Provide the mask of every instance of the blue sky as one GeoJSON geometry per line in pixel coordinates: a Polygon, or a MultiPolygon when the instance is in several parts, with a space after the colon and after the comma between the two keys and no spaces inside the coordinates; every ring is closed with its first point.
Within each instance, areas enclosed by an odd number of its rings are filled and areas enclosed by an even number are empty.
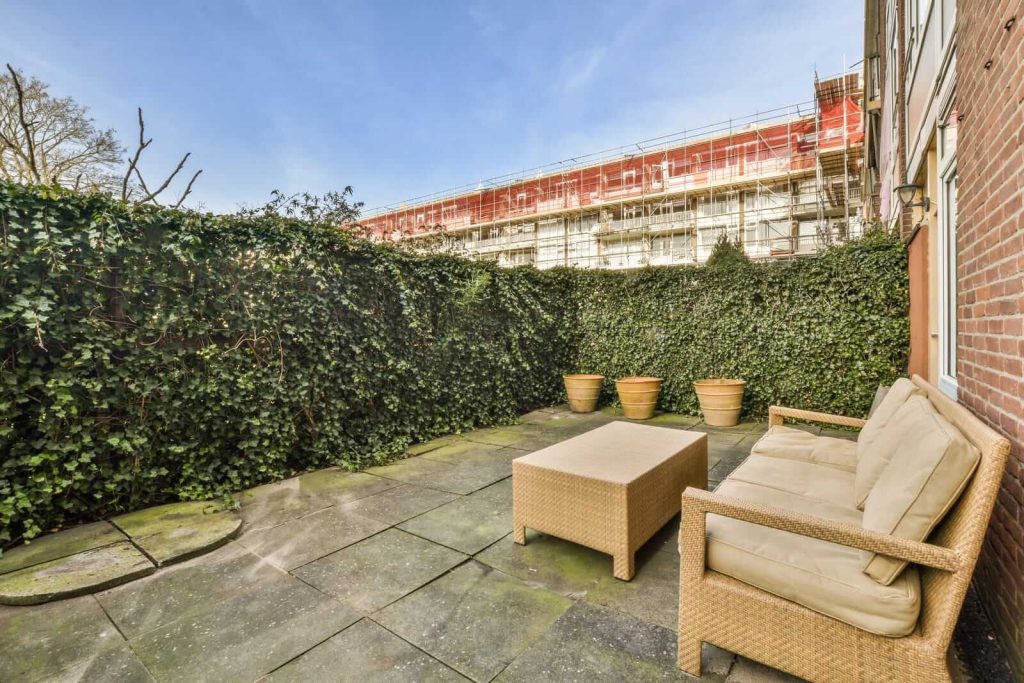
{"type": "Polygon", "coordinates": [[[861,59],[863,6],[854,0],[747,2],[737,0],[530,2],[345,2],[233,0],[89,3],[69,0],[1,1],[0,58],[51,84],[51,91],[88,105],[98,124],[116,128],[126,144],[136,136],[135,107],[141,105],[154,140],[142,169],[153,179],[173,167],[182,152],[193,151],[194,167],[204,169],[191,203],[218,212],[265,201],[272,190],[323,192],[349,185],[368,208],[655,136],[811,99],[814,69],[829,75],[861,59]]]}

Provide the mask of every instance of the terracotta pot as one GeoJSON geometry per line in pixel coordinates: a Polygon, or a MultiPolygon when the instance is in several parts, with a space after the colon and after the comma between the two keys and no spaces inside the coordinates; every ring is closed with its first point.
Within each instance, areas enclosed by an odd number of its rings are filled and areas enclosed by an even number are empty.
{"type": "Polygon", "coordinates": [[[616,380],[616,388],[623,411],[624,416],[629,419],[644,420],[651,418],[654,414],[656,407],[662,379],[654,377],[628,377],[616,380]]]}
{"type": "Polygon", "coordinates": [[[572,374],[563,376],[569,406],[572,412],[581,413],[590,413],[596,409],[605,376],[593,374],[572,374]]]}
{"type": "Polygon", "coordinates": [[[742,380],[713,378],[695,381],[694,386],[706,424],[713,426],[734,426],[738,423],[746,382],[742,380]]]}

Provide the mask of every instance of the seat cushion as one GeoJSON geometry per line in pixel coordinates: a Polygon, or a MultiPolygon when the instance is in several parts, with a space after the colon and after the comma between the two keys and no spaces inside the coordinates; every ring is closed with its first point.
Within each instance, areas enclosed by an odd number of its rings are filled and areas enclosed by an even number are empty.
{"type": "MultiPolygon", "coordinates": [[[[880,434],[875,447],[888,450],[884,455],[888,463],[869,494],[864,506],[863,528],[923,542],[957,500],[980,461],[980,453],[924,396],[911,396],[880,434]]],[[[866,574],[880,583],[890,584],[908,563],[862,550],[863,567],[866,574]]]]}
{"type": "Polygon", "coordinates": [[[848,471],[803,461],[766,456],[752,455],[729,475],[727,481],[741,481],[800,496],[819,502],[833,503],[840,506],[852,509],[856,508],[853,494],[854,474],[848,471]]]}
{"type": "MultiPolygon", "coordinates": [[[[896,637],[908,635],[914,630],[919,615],[921,602],[919,577],[915,567],[908,568],[890,585],[881,585],[863,573],[860,551],[830,543],[716,515],[707,515],[707,564],[708,568],[866,631],[880,635],[896,637]]],[[[854,506],[820,501],[782,490],[730,479],[721,484],[716,493],[855,524],[860,515],[854,506]]]]}
{"type": "Polygon", "coordinates": [[[751,448],[751,454],[803,461],[855,472],[857,463],[857,442],[849,440],[815,435],[798,429],[784,426],[774,426],[751,448]]]}
{"type": "Polygon", "coordinates": [[[857,443],[857,481],[855,486],[857,505],[861,510],[869,493],[887,463],[882,456],[884,452],[876,447],[876,443],[882,431],[904,403],[912,395],[921,395],[921,391],[911,380],[900,377],[889,389],[871,416],[859,432],[857,443]]]}

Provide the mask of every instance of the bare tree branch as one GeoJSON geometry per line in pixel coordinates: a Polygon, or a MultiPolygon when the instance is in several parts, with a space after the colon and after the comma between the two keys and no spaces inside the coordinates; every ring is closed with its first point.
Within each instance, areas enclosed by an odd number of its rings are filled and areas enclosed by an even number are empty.
{"type": "Polygon", "coordinates": [[[152,200],[166,189],[174,178],[181,170],[187,161],[191,154],[191,152],[187,152],[183,157],[173,172],[169,175],[158,189],[148,194],[147,196],[140,200],[140,203],[144,203],[152,200]]]}
{"type": "Polygon", "coordinates": [[[171,206],[176,209],[180,208],[186,197],[191,193],[193,184],[198,177],[203,171],[200,169],[193,175],[191,179],[187,185],[185,190],[176,203],[171,206]]]}
{"type": "Polygon", "coordinates": [[[36,182],[39,182],[41,178],[39,172],[35,157],[35,145],[31,126],[28,122],[25,115],[25,96],[23,88],[17,73],[9,63],[6,64],[7,69],[11,75],[13,83],[17,96],[17,101],[20,123],[26,138],[26,142],[28,149],[28,158],[29,168],[36,182]]]}
{"type": "Polygon", "coordinates": [[[144,139],[144,122],[142,108],[138,107],[139,136],[139,140],[137,148],[133,157],[129,162],[129,166],[123,178],[121,196],[122,200],[127,201],[130,195],[128,184],[133,171],[137,173],[137,165],[143,150],[147,148],[152,141],[152,137],[149,141],[144,139]]]}
{"type": "MultiPolygon", "coordinates": [[[[113,129],[99,129],[88,115],[88,110],[69,97],[54,97],[48,91],[48,86],[37,79],[27,77],[8,63],[6,72],[0,70],[0,178],[13,182],[58,184],[80,191],[102,191],[119,197],[124,201],[159,204],[158,200],[165,192],[177,194],[177,187],[171,189],[191,157],[191,153],[185,154],[166,178],[151,187],[145,181],[140,165],[143,154],[152,144],[153,138],[147,137],[143,109],[138,107],[138,142],[128,159],[113,129]]],[[[170,202],[179,209],[187,197],[191,195],[201,170],[192,174],[180,195],[170,202]]]]}
{"type": "MultiPolygon", "coordinates": [[[[138,180],[143,192],[148,195],[150,194],[149,190],[141,173],[136,166],[133,170],[138,180]]],[[[132,194],[130,190],[129,195],[132,194]]]]}

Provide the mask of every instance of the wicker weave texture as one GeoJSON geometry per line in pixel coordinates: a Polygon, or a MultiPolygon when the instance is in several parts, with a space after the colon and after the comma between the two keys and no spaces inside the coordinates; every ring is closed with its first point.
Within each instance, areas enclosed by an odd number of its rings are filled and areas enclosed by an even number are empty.
{"type": "Polygon", "coordinates": [[[780,406],[769,406],[769,426],[778,426],[783,424],[785,418],[824,423],[857,428],[863,427],[867,420],[860,418],[844,416],[780,406]]]}
{"type": "Polygon", "coordinates": [[[680,508],[680,494],[687,486],[707,488],[707,435],[701,435],[686,448],[627,483],[610,482],[589,476],[513,461],[513,536],[516,543],[526,544],[526,527],[612,555],[614,577],[629,581],[635,573],[634,552],[654,535],[680,508]]]}
{"type": "MultiPolygon", "coordinates": [[[[947,663],[949,645],[999,489],[1009,449],[1008,441],[917,375],[913,382],[923,389],[937,410],[955,425],[983,454],[977,471],[952,510],[924,544],[870,532],[851,526],[702,492],[687,491],[684,495],[680,536],[681,568],[680,572],[679,667],[691,674],[700,675],[701,642],[707,642],[811,681],[835,681],[932,683],[950,680],[947,663]],[[845,545],[877,552],[921,564],[922,608],[916,632],[903,638],[889,638],[872,634],[705,568],[705,521],[710,512],[845,545]]],[[[772,417],[781,423],[782,416],[856,426],[853,422],[839,422],[836,416],[772,407],[772,417]]]]}

